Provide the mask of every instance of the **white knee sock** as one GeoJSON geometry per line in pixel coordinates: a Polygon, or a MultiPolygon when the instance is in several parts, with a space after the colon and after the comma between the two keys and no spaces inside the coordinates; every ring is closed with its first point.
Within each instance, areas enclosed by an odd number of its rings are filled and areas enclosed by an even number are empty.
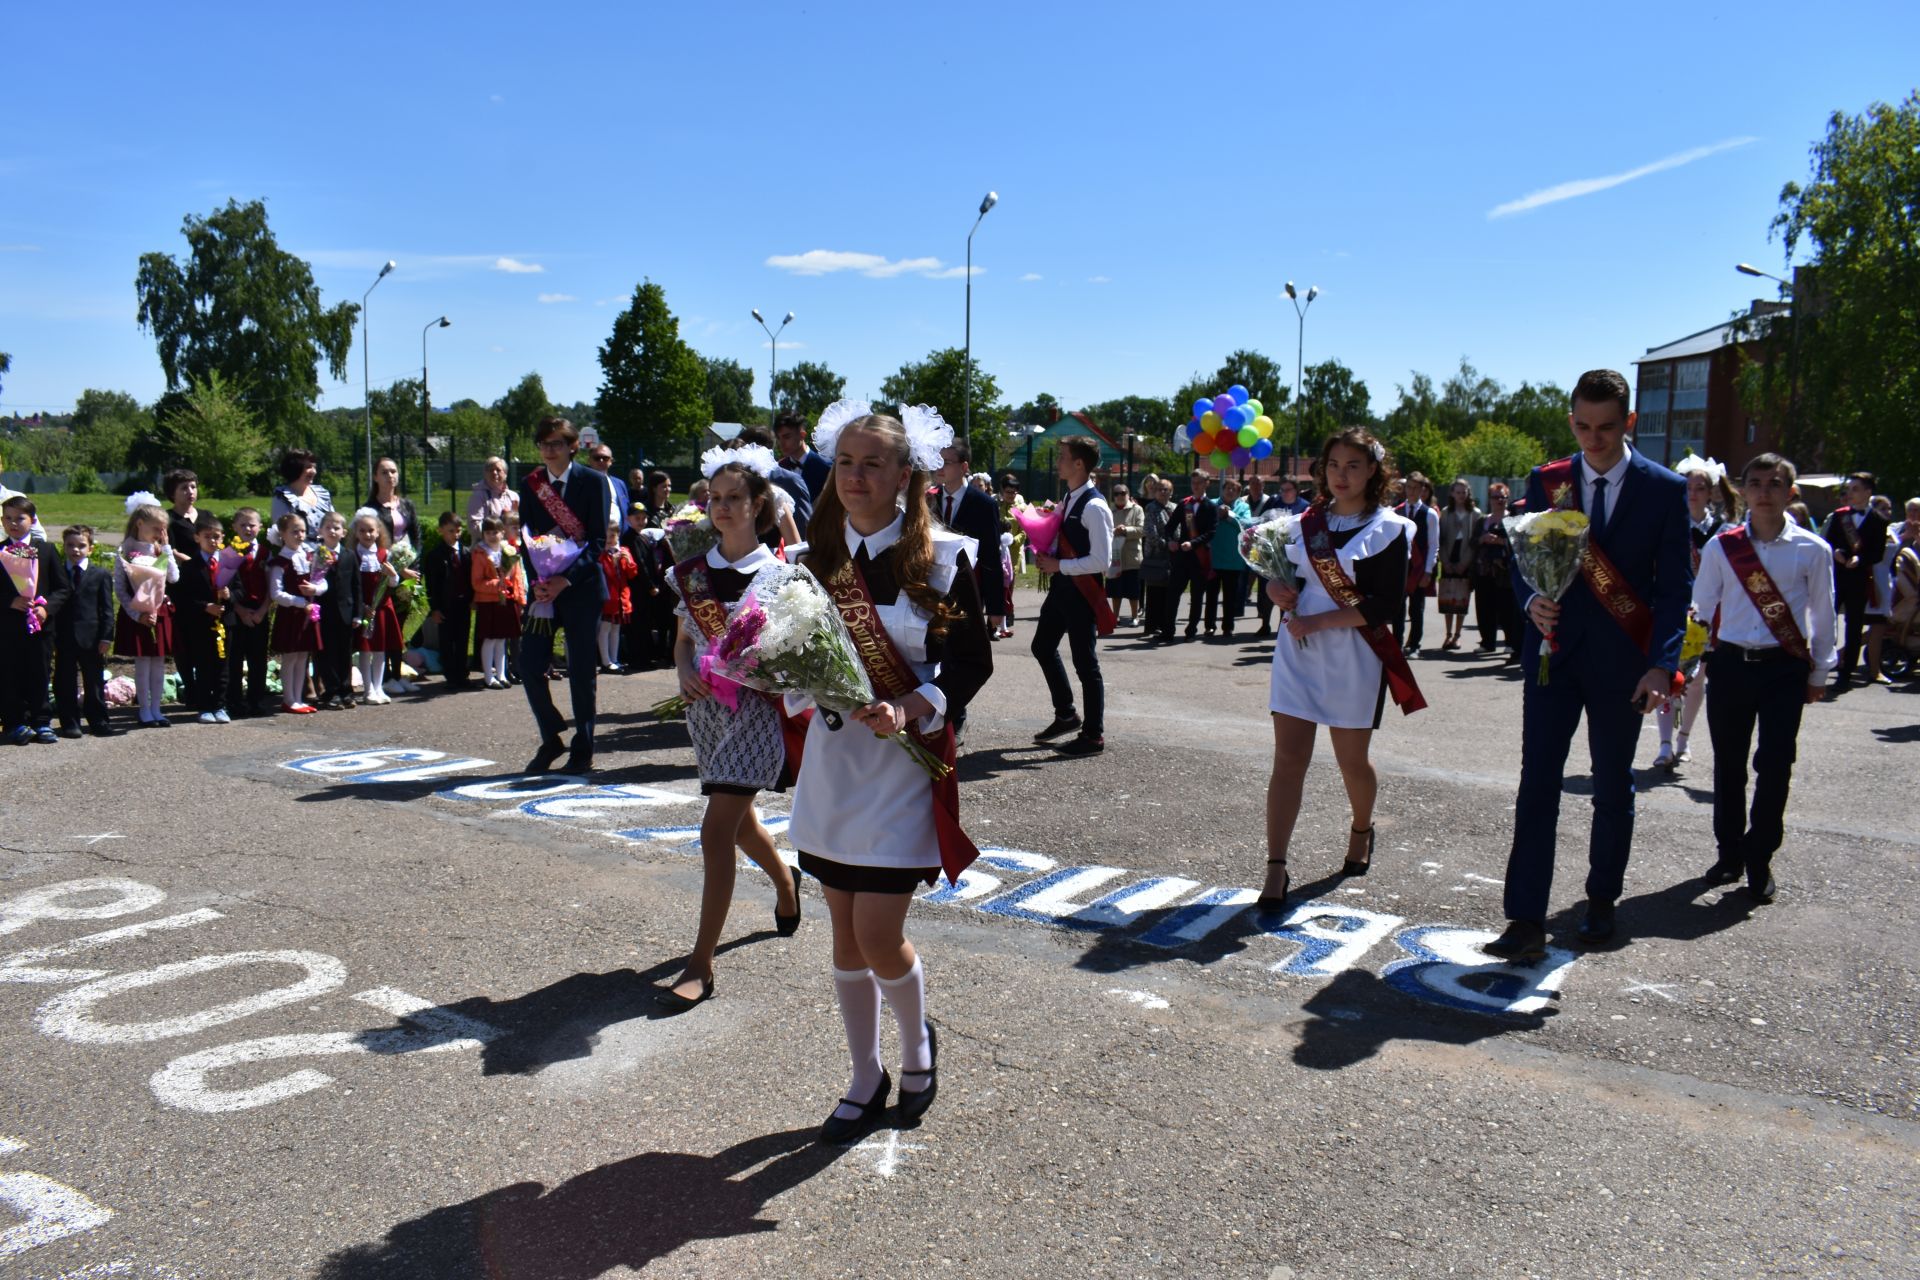
{"type": "Polygon", "coordinates": [[[301,703],[306,679],[308,654],[304,652],[280,654],[281,674],[283,685],[283,705],[291,707],[301,703]]]}
{"type": "Polygon", "coordinates": [[[369,692],[381,689],[386,680],[387,658],[385,653],[377,652],[370,652],[363,655],[365,666],[363,673],[369,692]]]}
{"type": "Polygon", "coordinates": [[[140,706],[140,719],[144,721],[163,719],[162,709],[164,694],[165,659],[161,657],[144,657],[136,660],[136,683],[140,706]]]}
{"type": "MultiPolygon", "coordinates": [[[[832,970],[839,1006],[847,1037],[852,1065],[852,1080],[845,1096],[862,1102],[871,1097],[878,1086],[883,1072],[880,1057],[878,1016],[881,991],[870,968],[847,971],[836,968],[832,970]]],[[[853,1108],[841,1106],[834,1113],[848,1119],[857,1117],[853,1108]]]]}
{"type": "Polygon", "coordinates": [[[1663,749],[1671,747],[1673,741],[1674,723],[1674,710],[1672,702],[1668,701],[1662,704],[1656,713],[1660,743],[1663,749]]]}
{"type": "Polygon", "coordinates": [[[931,1064],[925,1016],[924,972],[918,957],[906,975],[890,980],[877,980],[881,993],[896,1015],[901,1043],[901,1068],[903,1072],[922,1072],[931,1064]]]}
{"type": "Polygon", "coordinates": [[[504,641],[488,639],[481,642],[481,663],[485,680],[497,680],[496,659],[504,653],[504,641]]]}
{"type": "Polygon", "coordinates": [[[1704,700],[1705,692],[1705,680],[1701,678],[1689,683],[1685,694],[1684,703],[1680,718],[1680,734],[1683,740],[1690,735],[1704,700]]]}
{"type": "Polygon", "coordinates": [[[602,620],[598,625],[598,642],[602,665],[616,665],[618,660],[619,627],[617,622],[602,620]]]}

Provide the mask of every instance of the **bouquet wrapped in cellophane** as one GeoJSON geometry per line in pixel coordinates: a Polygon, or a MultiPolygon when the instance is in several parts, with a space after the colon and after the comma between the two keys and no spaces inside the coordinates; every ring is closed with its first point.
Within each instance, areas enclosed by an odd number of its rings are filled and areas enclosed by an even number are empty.
{"type": "MultiPolygon", "coordinates": [[[[1277,582],[1297,592],[1300,586],[1299,573],[1286,549],[1299,543],[1298,516],[1290,514],[1282,514],[1274,518],[1244,529],[1239,538],[1240,554],[1251,569],[1264,580],[1277,582]]],[[[1307,648],[1310,642],[1305,636],[1296,640],[1296,647],[1307,648]]],[[[1284,611],[1281,616],[1282,625],[1292,617],[1292,611],[1284,611]]]]}
{"type": "MultiPolygon", "coordinates": [[[[1508,534],[1517,570],[1530,589],[1557,604],[1581,573],[1581,563],[1589,538],[1589,519],[1582,511],[1555,509],[1505,518],[1503,526],[1508,534]]],[[[1544,633],[1537,680],[1542,687],[1549,683],[1551,653],[1559,649],[1551,630],[1544,633]]]]}
{"type": "Polygon", "coordinates": [[[405,574],[414,568],[419,558],[411,541],[403,539],[392,544],[388,552],[388,562],[401,577],[392,589],[396,601],[407,602],[413,598],[416,582],[406,579],[405,574]]]}
{"type": "Polygon", "coordinates": [[[692,503],[687,503],[673,513],[665,523],[665,534],[673,563],[680,564],[706,553],[718,541],[718,534],[704,512],[692,503]]]}
{"type": "Polygon", "coordinates": [[[166,588],[173,566],[172,551],[166,543],[157,543],[148,554],[122,554],[122,563],[132,589],[131,610],[135,616],[145,613],[144,623],[151,631],[157,631],[158,617],[167,605],[166,588]]]}
{"type": "Polygon", "coordinates": [[[47,602],[38,590],[39,563],[38,550],[30,543],[25,543],[17,549],[11,546],[0,548],[0,563],[11,580],[18,597],[27,602],[25,617],[27,635],[38,634],[42,628],[41,618],[35,611],[36,606],[44,608],[47,602]]]}
{"type": "MultiPolygon", "coordinates": [[[[527,566],[538,583],[566,574],[585,549],[583,545],[560,535],[551,533],[542,535],[523,535],[527,566]]],[[[552,602],[535,600],[527,612],[526,631],[551,634],[555,613],[552,602]]]]}

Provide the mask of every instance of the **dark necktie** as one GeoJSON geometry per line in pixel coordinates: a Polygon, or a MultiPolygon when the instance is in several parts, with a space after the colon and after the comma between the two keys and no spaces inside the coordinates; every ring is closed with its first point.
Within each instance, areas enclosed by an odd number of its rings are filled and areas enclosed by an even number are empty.
{"type": "Polygon", "coordinates": [[[1606,478],[1600,477],[1594,480],[1593,509],[1590,515],[1590,533],[1593,538],[1598,539],[1604,535],[1607,524],[1607,494],[1608,482],[1606,478]]]}
{"type": "Polygon", "coordinates": [[[945,511],[943,521],[950,529],[953,524],[954,511],[957,504],[957,497],[950,494],[946,496],[945,511]]]}

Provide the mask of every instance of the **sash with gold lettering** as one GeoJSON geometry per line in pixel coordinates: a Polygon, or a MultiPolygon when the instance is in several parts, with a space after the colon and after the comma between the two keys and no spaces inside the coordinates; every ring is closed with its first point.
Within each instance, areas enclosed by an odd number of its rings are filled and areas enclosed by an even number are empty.
{"type": "MultiPolygon", "coordinates": [[[[922,683],[896,646],[878,616],[865,577],[849,557],[824,585],[837,605],[865,669],[880,698],[903,698],[922,683]]],[[[942,866],[951,882],[957,883],[958,877],[978,856],[977,848],[960,826],[954,731],[950,722],[932,736],[920,732],[916,721],[909,721],[907,732],[921,746],[936,756],[947,766],[944,777],[930,781],[936,832],[942,866]]]]}
{"type": "MultiPolygon", "coordinates": [[[[712,590],[711,571],[704,554],[674,566],[671,571],[690,616],[709,645],[725,633],[730,622],[727,607],[712,590]]],[[[779,721],[786,758],[786,766],[780,785],[783,790],[797,777],[802,762],[805,734],[812,712],[807,711],[795,716],[786,712],[783,699],[740,685],[740,696],[766,697],[772,704],[779,721]]]]}
{"type": "Polygon", "coordinates": [[[1791,656],[1811,664],[1810,650],[1789,605],[1761,561],[1745,526],[1734,526],[1717,536],[1729,563],[1753,605],[1782,649],[1791,656]]]}
{"type": "MultiPolygon", "coordinates": [[[[1300,515],[1299,526],[1308,559],[1327,594],[1342,608],[1360,608],[1364,598],[1351,578],[1340,564],[1330,536],[1323,507],[1315,504],[1300,515]]],[[[1382,624],[1360,626],[1358,630],[1362,639],[1383,664],[1390,694],[1405,715],[1427,707],[1402,648],[1392,629],[1382,624]]]]}
{"type": "MultiPolygon", "coordinates": [[[[1652,654],[1653,622],[1650,609],[1594,540],[1589,536],[1581,563],[1583,579],[1595,598],[1643,654],[1652,654]]],[[[1574,460],[1570,457],[1553,461],[1541,467],[1539,473],[1551,506],[1558,509],[1583,510],[1581,485],[1575,482],[1573,474],[1574,460]]]]}
{"type": "Polygon", "coordinates": [[[576,514],[566,505],[565,501],[552,485],[545,467],[541,465],[528,475],[526,483],[565,537],[573,541],[583,543],[587,540],[585,526],[576,514]]]}

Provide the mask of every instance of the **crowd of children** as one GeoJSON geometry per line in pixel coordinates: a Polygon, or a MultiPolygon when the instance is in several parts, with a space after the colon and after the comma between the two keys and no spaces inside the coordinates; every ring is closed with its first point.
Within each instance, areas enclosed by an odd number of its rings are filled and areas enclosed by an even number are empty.
{"type": "MultiPolygon", "coordinates": [[[[197,477],[182,469],[163,478],[166,501],[144,491],[127,498],[127,522],[117,551],[97,546],[93,527],[68,525],[56,546],[39,529],[35,504],[23,494],[5,500],[4,573],[0,578],[0,729],[7,744],[48,743],[84,735],[113,736],[109,703],[130,704],[138,728],[170,727],[164,708],[169,661],[178,677],[177,701],[202,725],[279,712],[301,715],[392,701],[392,694],[416,689],[389,657],[404,654],[419,669],[437,663],[449,691],[471,688],[476,658],[482,687],[498,691],[519,683],[516,660],[529,586],[516,513],[479,522],[477,542],[469,542],[467,523],[451,511],[439,515],[436,540],[416,560],[409,545],[400,555],[376,510],[308,515],[288,510],[267,530],[260,510],[242,506],[227,520],[199,507],[197,477]],[[131,697],[110,697],[108,658],[130,661],[131,697]],[[422,593],[426,614],[409,645],[406,624],[422,593]],[[269,703],[270,679],[278,677],[278,706],[269,703]]],[[[598,557],[609,588],[595,654],[578,655],[608,674],[671,664],[671,599],[661,608],[665,551],[655,515],[638,502],[628,528],[598,557]]]]}

